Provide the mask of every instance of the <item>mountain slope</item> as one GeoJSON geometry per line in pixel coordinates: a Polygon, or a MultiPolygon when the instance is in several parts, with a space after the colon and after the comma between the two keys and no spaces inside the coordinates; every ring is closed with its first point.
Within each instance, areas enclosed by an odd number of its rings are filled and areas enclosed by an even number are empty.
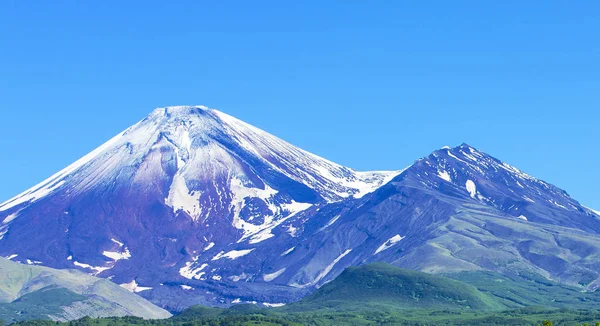
{"type": "Polygon", "coordinates": [[[97,317],[106,316],[119,316],[132,315],[147,318],[166,318],[170,316],[168,312],[108,281],[101,279],[73,270],[57,270],[44,267],[19,264],[0,257],[0,319],[11,321],[34,319],[72,320],[87,316],[97,317]]]}
{"type": "MultiPolygon", "coordinates": [[[[272,230],[300,212],[320,205],[350,197],[361,197],[395,176],[398,172],[359,172],[338,165],[295,147],[261,130],[218,111],[200,107],[170,107],[157,109],[148,116],[76,162],[33,188],[0,205],[0,255],[22,262],[34,262],[56,268],[79,268],[91,274],[108,278],[146,296],[161,292],[165,289],[188,304],[184,294],[193,292],[179,283],[206,279],[205,261],[213,261],[211,271],[222,265],[229,270],[228,262],[248,254],[254,249],[235,244],[257,245],[275,236],[272,230]]],[[[214,304],[222,300],[211,296],[208,300],[214,304]]]]}
{"type": "Polygon", "coordinates": [[[562,190],[527,175],[513,167],[467,145],[454,148],[445,148],[417,161],[389,183],[363,198],[353,199],[323,207],[306,222],[293,227],[302,228],[302,234],[294,244],[296,248],[316,248],[316,251],[294,250],[288,258],[297,262],[290,283],[310,287],[316,278],[322,283],[340,273],[344,267],[377,261],[385,261],[401,267],[437,273],[479,270],[489,270],[511,275],[520,271],[539,274],[547,278],[592,290],[597,289],[600,266],[600,239],[599,235],[600,217],[571,198],[562,190]],[[319,267],[313,268],[300,267],[322,264],[316,259],[335,263],[329,270],[327,277],[321,277],[319,267]],[[349,252],[336,262],[335,258],[349,252]]]}
{"type": "Polygon", "coordinates": [[[200,107],[170,107],[158,109],[90,154],[34,188],[0,205],[0,254],[13,260],[59,268],[75,268],[108,279],[168,309],[179,310],[194,304],[217,306],[253,302],[273,306],[298,300],[339,275],[346,267],[381,261],[401,267],[435,273],[449,273],[484,270],[510,275],[532,273],[586,290],[595,290],[600,284],[600,215],[581,205],[561,189],[533,177],[469,145],[439,149],[402,171],[380,172],[358,172],[326,160],[295,147],[267,133],[220,112],[200,107]]]}

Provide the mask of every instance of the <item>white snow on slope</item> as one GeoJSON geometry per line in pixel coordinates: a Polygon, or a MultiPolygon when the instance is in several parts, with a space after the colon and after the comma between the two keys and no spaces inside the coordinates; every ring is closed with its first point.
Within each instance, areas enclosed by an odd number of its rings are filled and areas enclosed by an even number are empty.
{"type": "Polygon", "coordinates": [[[233,250],[226,253],[222,251],[211,259],[214,261],[223,258],[227,258],[232,260],[246,255],[252,252],[255,248],[251,249],[237,250],[233,250]]]}
{"type": "Polygon", "coordinates": [[[264,306],[271,307],[280,307],[285,306],[285,303],[270,303],[264,302],[262,303],[264,306]]]}
{"type": "Polygon", "coordinates": [[[476,192],[476,187],[475,183],[471,180],[467,180],[465,185],[467,190],[472,198],[475,198],[476,192]]]}
{"type": "Polygon", "coordinates": [[[187,186],[185,178],[180,173],[176,173],[169,191],[169,195],[165,199],[165,203],[172,208],[174,213],[182,209],[186,213],[191,216],[193,220],[197,220],[201,214],[201,209],[199,200],[201,193],[198,191],[190,191],[187,186]]]}
{"type": "Polygon", "coordinates": [[[130,180],[132,184],[146,186],[156,184],[156,180],[171,180],[169,191],[163,201],[175,211],[185,212],[194,220],[206,218],[212,210],[234,209],[235,218],[232,224],[243,231],[242,239],[257,243],[272,237],[271,230],[284,220],[309,207],[308,203],[293,203],[282,204],[272,199],[279,191],[268,186],[257,186],[256,175],[250,175],[245,162],[231,145],[235,144],[273,171],[284,175],[315,190],[328,201],[337,201],[350,196],[360,197],[375,190],[402,171],[359,172],[339,165],[298,148],[268,133],[221,112],[202,106],[176,106],[155,109],[150,115],[43,182],[0,205],[1,212],[21,204],[33,202],[56,191],[73,196],[95,187],[112,186],[115,180],[130,180]],[[240,209],[246,199],[261,198],[274,213],[260,225],[256,225],[239,217],[240,209]],[[202,198],[212,187],[219,198],[202,198]],[[229,185],[237,180],[244,180],[230,194],[229,185]],[[175,160],[176,170],[172,169],[175,160]]]}
{"type": "Polygon", "coordinates": [[[352,249],[347,249],[346,251],[342,253],[336,258],[327,266],[310,282],[305,284],[301,284],[295,283],[289,284],[290,286],[302,288],[307,287],[314,286],[329,273],[338,262],[352,251],[352,249]]]}
{"type": "Polygon", "coordinates": [[[210,111],[223,122],[229,134],[236,138],[242,147],[264,158],[279,158],[277,165],[267,159],[264,160],[275,169],[283,173],[289,177],[314,189],[326,190],[323,194],[332,201],[351,196],[361,197],[365,194],[373,191],[396,176],[401,171],[383,171],[359,172],[339,165],[296,147],[262,130],[217,110],[210,111]],[[298,164],[303,169],[297,169],[298,164]]]}
{"type": "Polygon", "coordinates": [[[17,217],[19,212],[14,212],[16,213],[9,214],[2,222],[3,224],[7,224],[13,220],[17,217]]]}
{"type": "Polygon", "coordinates": [[[13,254],[11,255],[10,255],[6,257],[5,258],[9,260],[11,260],[19,255],[17,254],[13,254]]]}
{"type": "Polygon", "coordinates": [[[204,249],[204,251],[206,251],[212,248],[212,246],[213,248],[215,244],[214,242],[210,242],[204,249]]]}
{"type": "Polygon", "coordinates": [[[198,259],[198,257],[194,257],[192,262],[186,262],[184,267],[180,268],[179,273],[182,276],[188,279],[201,279],[201,277],[206,273],[201,271],[207,267],[208,267],[208,264],[204,263],[199,267],[195,268],[191,267],[198,259]]]}
{"type": "Polygon", "coordinates": [[[521,215],[516,218],[526,221],[528,221],[527,217],[523,215],[521,215]]]}
{"type": "Polygon", "coordinates": [[[280,256],[285,256],[292,252],[296,247],[291,247],[293,248],[288,249],[281,254],[280,256]]]}
{"type": "Polygon", "coordinates": [[[334,216],[326,225],[319,229],[319,232],[327,228],[335,223],[341,216],[341,214],[337,214],[339,215],[334,216]]]}
{"type": "Polygon", "coordinates": [[[131,254],[128,248],[125,248],[125,251],[121,252],[115,252],[107,251],[103,251],[103,255],[115,261],[132,258],[131,257],[131,254]]]}
{"type": "Polygon", "coordinates": [[[587,209],[593,213],[600,217],[600,211],[596,210],[593,209],[586,206],[582,206],[587,209]]]}
{"type": "Polygon", "coordinates": [[[76,266],[83,268],[90,269],[96,272],[92,274],[95,275],[99,274],[104,271],[107,270],[111,269],[113,267],[106,267],[92,266],[88,264],[77,262],[79,261],[73,261],[73,264],[76,266]]]}
{"type": "Polygon", "coordinates": [[[133,293],[136,293],[141,292],[146,290],[150,290],[153,288],[151,287],[145,287],[139,286],[135,280],[133,280],[129,283],[120,284],[120,286],[124,288],[133,293]]]}
{"type": "Polygon", "coordinates": [[[7,201],[0,204],[0,212],[4,211],[23,203],[36,201],[44,197],[60,187],[64,184],[64,180],[61,179],[76,171],[83,166],[88,163],[100,154],[108,149],[119,141],[125,132],[122,132],[72,164],[31,188],[26,191],[7,201]]]}
{"type": "Polygon", "coordinates": [[[279,276],[284,272],[285,272],[286,268],[283,268],[271,274],[265,274],[263,275],[263,279],[265,282],[269,282],[275,279],[279,276]]]}
{"type": "Polygon", "coordinates": [[[438,176],[444,180],[448,182],[451,182],[451,178],[448,172],[446,171],[438,171],[438,176]]]}
{"type": "Polygon", "coordinates": [[[115,243],[121,247],[125,246],[124,245],[123,243],[113,238],[111,238],[111,241],[115,243]]]}
{"type": "Polygon", "coordinates": [[[397,234],[392,237],[385,242],[376,250],[374,254],[377,254],[383,251],[388,249],[398,242],[405,238],[404,237],[397,234]]]}

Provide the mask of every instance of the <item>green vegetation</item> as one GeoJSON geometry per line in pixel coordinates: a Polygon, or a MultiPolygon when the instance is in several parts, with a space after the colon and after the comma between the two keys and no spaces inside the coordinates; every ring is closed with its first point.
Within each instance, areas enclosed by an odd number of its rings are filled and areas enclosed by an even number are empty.
{"type": "Polygon", "coordinates": [[[462,282],[475,286],[478,290],[491,296],[498,302],[509,308],[515,308],[527,306],[539,306],[559,308],[588,309],[600,309],[600,293],[594,292],[583,292],[577,288],[554,282],[547,280],[536,274],[522,274],[510,277],[496,273],[480,271],[478,272],[466,272],[455,274],[446,275],[446,276],[462,282]]]}
{"type": "Polygon", "coordinates": [[[464,273],[451,275],[454,279],[401,269],[384,264],[371,264],[365,266],[349,268],[333,281],[325,285],[313,294],[296,303],[278,308],[265,308],[253,305],[239,305],[226,309],[194,306],[176,316],[161,320],[146,320],[134,317],[92,319],[86,318],[66,323],[39,320],[17,323],[21,325],[100,325],[104,326],[145,325],[191,326],[200,325],[223,326],[269,325],[465,325],[593,325],[600,326],[600,313],[594,294],[579,293],[576,289],[532,277],[520,277],[511,278],[491,273],[464,273]],[[551,305],[521,307],[532,303],[553,303],[570,306],[568,308],[558,308],[551,305]],[[551,299],[554,295],[573,296],[551,299]],[[578,309],[577,302],[581,303],[586,309],[578,309]]]}
{"type": "Polygon", "coordinates": [[[37,321],[21,322],[16,325],[36,325],[87,326],[97,325],[106,326],[139,325],[176,326],[232,326],[261,325],[265,326],[284,325],[413,325],[505,325],[551,325],[555,326],[570,325],[596,325],[600,318],[600,313],[583,310],[528,308],[510,310],[499,312],[487,312],[415,309],[390,311],[386,310],[371,310],[367,309],[359,311],[337,312],[312,311],[287,313],[273,309],[265,309],[260,313],[248,315],[232,315],[222,314],[215,316],[174,317],[164,320],[146,320],[135,317],[119,317],[92,319],[88,317],[75,321],[64,323],[58,323],[50,321],[37,321]]]}
{"type": "Polygon", "coordinates": [[[383,263],[376,263],[355,267],[349,267],[333,281],[323,286],[317,291],[303,300],[285,307],[287,311],[314,309],[332,308],[340,310],[350,310],[356,307],[373,306],[385,306],[397,309],[419,308],[424,309],[463,309],[486,310],[499,310],[506,307],[497,302],[490,296],[479,291],[476,287],[443,277],[416,271],[402,269],[383,263]]]}
{"type": "Polygon", "coordinates": [[[0,319],[9,322],[34,319],[47,319],[52,318],[62,320],[81,318],[85,316],[120,316],[133,314],[148,318],[168,318],[171,314],[142,298],[107,280],[98,278],[76,270],[60,270],[34,265],[22,264],[0,257],[0,319]]]}
{"type": "Polygon", "coordinates": [[[37,291],[29,293],[10,303],[0,303],[0,320],[4,320],[10,322],[25,320],[48,318],[49,315],[55,316],[59,315],[63,312],[62,307],[70,305],[78,301],[82,301],[87,299],[86,297],[75,293],[63,288],[47,287],[37,291]]]}

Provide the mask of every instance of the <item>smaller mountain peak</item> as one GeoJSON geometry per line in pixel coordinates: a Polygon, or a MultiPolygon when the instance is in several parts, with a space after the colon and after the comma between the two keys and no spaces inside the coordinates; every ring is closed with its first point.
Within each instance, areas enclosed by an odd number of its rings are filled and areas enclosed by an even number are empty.
{"type": "Polygon", "coordinates": [[[436,156],[441,154],[444,155],[450,153],[450,154],[455,153],[453,154],[457,155],[461,153],[472,154],[478,154],[482,155],[486,154],[478,150],[474,147],[466,143],[463,143],[459,145],[454,147],[447,146],[443,146],[443,147],[433,152],[432,155],[436,156]]]}

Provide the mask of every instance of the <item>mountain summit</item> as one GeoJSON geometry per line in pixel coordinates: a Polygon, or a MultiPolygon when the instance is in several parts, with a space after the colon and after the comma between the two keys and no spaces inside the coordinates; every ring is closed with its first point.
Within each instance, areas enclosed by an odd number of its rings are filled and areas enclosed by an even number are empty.
{"type": "Polygon", "coordinates": [[[440,149],[401,171],[361,172],[325,160],[219,111],[197,106],[163,107],[44,182],[0,205],[0,254],[12,260],[58,268],[75,268],[106,278],[173,311],[195,304],[226,305],[241,302],[256,302],[275,306],[300,298],[337,276],[345,267],[380,261],[406,268],[442,273],[476,270],[490,270],[507,274],[532,273],[591,291],[600,285],[600,215],[580,205],[561,189],[533,177],[469,145],[440,149]]]}

